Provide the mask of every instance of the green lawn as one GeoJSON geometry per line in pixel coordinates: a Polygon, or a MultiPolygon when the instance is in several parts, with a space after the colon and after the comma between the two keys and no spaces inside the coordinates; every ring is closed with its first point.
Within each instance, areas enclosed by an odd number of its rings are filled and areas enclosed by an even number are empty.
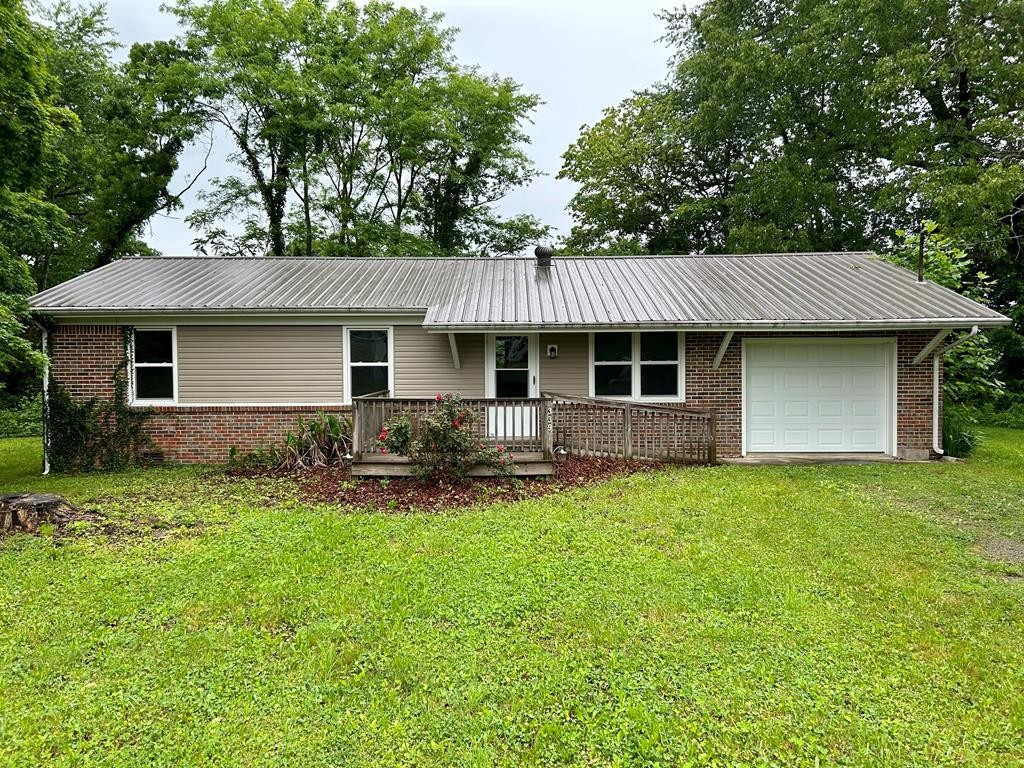
{"type": "Polygon", "coordinates": [[[18,535],[0,545],[0,765],[673,765],[1024,765],[1024,567],[984,557],[986,541],[1024,542],[1024,432],[989,430],[982,450],[971,462],[924,465],[678,469],[621,479],[565,495],[438,515],[389,515],[298,505],[287,481],[230,481],[211,470],[173,469],[80,478],[39,478],[36,440],[0,441],[0,489],[51,490],[102,510],[122,526],[111,536],[88,533],[61,542],[18,535]]]}

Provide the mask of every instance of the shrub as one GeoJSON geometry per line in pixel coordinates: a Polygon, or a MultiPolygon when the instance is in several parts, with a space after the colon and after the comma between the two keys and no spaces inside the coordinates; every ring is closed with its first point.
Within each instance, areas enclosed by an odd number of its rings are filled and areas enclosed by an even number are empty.
{"type": "Polygon", "coordinates": [[[945,453],[954,457],[965,458],[971,455],[980,443],[981,437],[977,427],[977,422],[968,411],[947,402],[943,412],[942,439],[945,453]]]}
{"type": "Polygon", "coordinates": [[[43,403],[41,394],[11,402],[10,407],[0,408],[0,438],[41,436],[43,432],[42,419],[43,403]]]}
{"type": "Polygon", "coordinates": [[[477,437],[473,428],[473,414],[463,407],[461,396],[449,393],[437,395],[437,403],[429,412],[420,417],[417,434],[413,440],[408,414],[404,414],[385,425],[377,439],[390,451],[408,456],[412,463],[414,476],[423,481],[464,483],[470,470],[478,466],[489,467],[497,476],[506,476],[514,470],[514,457],[501,446],[489,447],[477,437]]]}
{"type": "Polygon", "coordinates": [[[123,374],[119,372],[114,376],[114,398],[108,401],[95,398],[82,402],[76,402],[63,387],[51,382],[47,418],[50,464],[56,472],[80,472],[98,469],[109,470],[122,469],[142,463],[143,451],[151,444],[144,428],[153,410],[131,408],[127,403],[127,383],[123,374]]]}
{"type": "Polygon", "coordinates": [[[339,417],[332,414],[318,413],[313,419],[304,420],[300,417],[297,423],[297,430],[287,434],[277,462],[280,467],[286,469],[304,469],[342,464],[351,449],[351,422],[345,417],[339,417]]]}

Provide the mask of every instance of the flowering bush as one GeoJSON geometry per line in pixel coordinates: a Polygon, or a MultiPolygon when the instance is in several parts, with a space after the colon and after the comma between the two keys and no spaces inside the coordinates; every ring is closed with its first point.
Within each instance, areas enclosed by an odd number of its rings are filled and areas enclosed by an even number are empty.
{"type": "Polygon", "coordinates": [[[391,453],[401,455],[409,455],[411,446],[411,421],[408,413],[404,413],[392,419],[383,425],[377,437],[382,453],[391,453]]]}
{"type": "Polygon", "coordinates": [[[436,406],[419,419],[417,436],[412,440],[409,416],[405,414],[386,423],[377,439],[387,451],[410,457],[415,476],[421,480],[463,482],[471,469],[478,466],[489,467],[497,476],[506,476],[514,470],[514,456],[502,446],[493,447],[487,445],[477,437],[473,428],[473,414],[463,406],[461,397],[452,393],[437,394],[436,406]]]}

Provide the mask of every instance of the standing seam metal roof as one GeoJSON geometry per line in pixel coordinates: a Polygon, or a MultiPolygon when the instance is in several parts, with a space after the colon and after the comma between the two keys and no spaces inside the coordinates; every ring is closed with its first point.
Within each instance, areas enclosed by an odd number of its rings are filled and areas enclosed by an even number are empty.
{"type": "Polygon", "coordinates": [[[557,257],[549,269],[537,269],[534,259],[400,258],[318,258],[252,259],[187,257],[135,258],[118,261],[37,294],[30,301],[34,311],[64,316],[110,313],[286,313],[423,312],[425,327],[440,330],[528,327],[690,326],[857,325],[913,324],[996,325],[1010,323],[1004,316],[934,283],[917,283],[915,275],[868,253],[834,253],[697,256],[557,257]]]}

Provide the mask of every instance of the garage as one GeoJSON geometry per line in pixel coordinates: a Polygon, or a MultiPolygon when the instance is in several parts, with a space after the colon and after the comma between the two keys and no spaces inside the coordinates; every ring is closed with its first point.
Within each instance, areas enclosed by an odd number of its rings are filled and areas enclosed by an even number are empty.
{"type": "Polygon", "coordinates": [[[746,339],[743,350],[743,453],[893,453],[895,341],[886,339],[746,339]]]}

